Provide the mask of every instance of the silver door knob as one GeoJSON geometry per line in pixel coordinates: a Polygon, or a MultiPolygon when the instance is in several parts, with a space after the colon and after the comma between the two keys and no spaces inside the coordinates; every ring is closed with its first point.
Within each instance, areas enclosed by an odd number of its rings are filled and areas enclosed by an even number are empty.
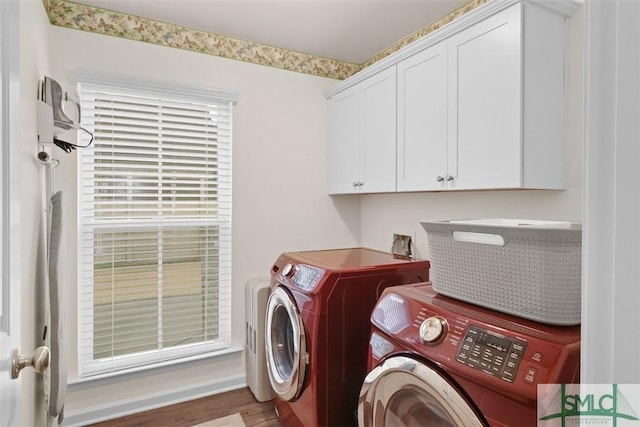
{"type": "Polygon", "coordinates": [[[441,182],[444,181],[444,177],[440,176],[437,176],[436,179],[437,182],[441,182]]]}
{"type": "Polygon", "coordinates": [[[446,176],[446,181],[450,181],[449,182],[453,180],[454,178],[453,176],[449,175],[446,176]]]}
{"type": "Polygon", "coordinates": [[[12,371],[11,373],[12,379],[17,379],[21,370],[27,366],[31,366],[37,372],[41,373],[48,368],[50,361],[50,352],[49,348],[45,346],[41,346],[36,349],[31,356],[21,355],[17,349],[13,351],[12,362],[12,371]]]}

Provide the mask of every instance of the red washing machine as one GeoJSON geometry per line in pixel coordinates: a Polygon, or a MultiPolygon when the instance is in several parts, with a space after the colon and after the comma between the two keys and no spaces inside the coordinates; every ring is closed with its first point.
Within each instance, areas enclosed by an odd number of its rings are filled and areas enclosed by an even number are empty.
{"type": "Polygon", "coordinates": [[[359,389],[366,374],[367,354],[371,310],[384,289],[394,285],[420,282],[428,279],[429,262],[396,258],[388,253],[362,248],[283,253],[271,269],[271,293],[267,303],[266,326],[266,346],[267,368],[271,385],[275,393],[275,405],[283,426],[346,426],[355,425],[359,389]]]}
{"type": "Polygon", "coordinates": [[[386,289],[373,310],[368,367],[369,371],[360,390],[358,417],[360,427],[405,426],[537,426],[537,384],[579,383],[580,326],[561,327],[545,325],[493,311],[439,295],[434,291],[429,282],[386,289]]]}

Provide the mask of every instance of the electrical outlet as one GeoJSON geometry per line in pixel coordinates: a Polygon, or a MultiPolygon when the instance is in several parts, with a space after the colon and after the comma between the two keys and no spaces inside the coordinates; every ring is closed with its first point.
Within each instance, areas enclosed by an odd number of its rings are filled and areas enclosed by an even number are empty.
{"type": "Polygon", "coordinates": [[[412,237],[408,235],[400,234],[394,234],[393,237],[392,249],[392,253],[399,256],[411,258],[412,256],[412,237]]]}

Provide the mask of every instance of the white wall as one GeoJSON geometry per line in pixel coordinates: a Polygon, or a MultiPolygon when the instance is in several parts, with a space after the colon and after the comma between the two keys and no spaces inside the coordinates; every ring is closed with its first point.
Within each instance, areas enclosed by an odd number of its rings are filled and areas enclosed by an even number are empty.
{"type": "MultiPolygon", "coordinates": [[[[356,196],[333,200],[326,195],[326,101],[322,94],[335,80],[317,77],[164,47],[51,26],[50,53],[52,76],[66,85],[73,84],[74,70],[90,69],[156,80],[238,90],[240,99],[234,109],[233,138],[233,267],[232,272],[233,284],[232,343],[240,347],[244,339],[244,284],[249,277],[268,276],[272,264],[282,251],[356,246],[359,242],[359,201],[356,196]]],[[[78,413],[90,407],[137,398],[164,390],[168,391],[216,380],[244,376],[244,361],[238,356],[207,364],[201,363],[159,375],[145,376],[122,383],[106,383],[98,387],[75,387],[68,396],[66,408],[68,413],[78,413]]],[[[58,183],[64,186],[73,203],[68,206],[68,212],[75,212],[75,154],[67,155],[59,151],[58,183]]],[[[72,304],[70,330],[75,325],[74,312],[72,304]]],[[[74,260],[77,255],[74,247],[67,259],[74,260]]],[[[75,265],[71,261],[67,267],[75,272],[75,265]]],[[[76,372],[70,369],[71,380],[76,372]]]]}
{"type": "MultiPolygon", "coordinates": [[[[21,178],[21,243],[22,275],[21,292],[22,297],[21,310],[21,349],[23,354],[30,354],[37,346],[42,345],[42,327],[44,323],[43,279],[45,272],[42,256],[43,240],[43,231],[41,219],[41,181],[43,170],[35,161],[38,150],[36,124],[37,83],[49,70],[48,52],[49,48],[48,40],[49,22],[41,2],[36,0],[22,0],[20,4],[21,70],[21,178]]],[[[25,369],[20,376],[22,384],[22,421],[24,425],[43,425],[44,412],[42,407],[43,397],[41,376],[31,369],[25,369]]]]}
{"type": "Polygon", "coordinates": [[[507,191],[467,191],[373,195],[363,196],[361,203],[361,227],[362,245],[382,250],[390,250],[394,232],[415,236],[417,257],[429,259],[426,234],[420,225],[420,220],[438,220],[489,217],[508,218],[547,219],[581,221],[582,149],[582,132],[583,84],[582,50],[584,12],[582,6],[569,21],[568,104],[568,141],[566,153],[567,165],[567,190],[557,191],[527,190],[507,191]]]}

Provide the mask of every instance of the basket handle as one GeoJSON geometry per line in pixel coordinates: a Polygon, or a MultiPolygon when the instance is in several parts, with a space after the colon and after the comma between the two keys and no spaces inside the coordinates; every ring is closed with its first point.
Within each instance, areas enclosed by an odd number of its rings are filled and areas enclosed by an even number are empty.
{"type": "Polygon", "coordinates": [[[485,233],[470,232],[454,231],[452,234],[455,241],[463,242],[468,243],[475,243],[496,246],[505,246],[505,240],[502,235],[485,233]]]}

